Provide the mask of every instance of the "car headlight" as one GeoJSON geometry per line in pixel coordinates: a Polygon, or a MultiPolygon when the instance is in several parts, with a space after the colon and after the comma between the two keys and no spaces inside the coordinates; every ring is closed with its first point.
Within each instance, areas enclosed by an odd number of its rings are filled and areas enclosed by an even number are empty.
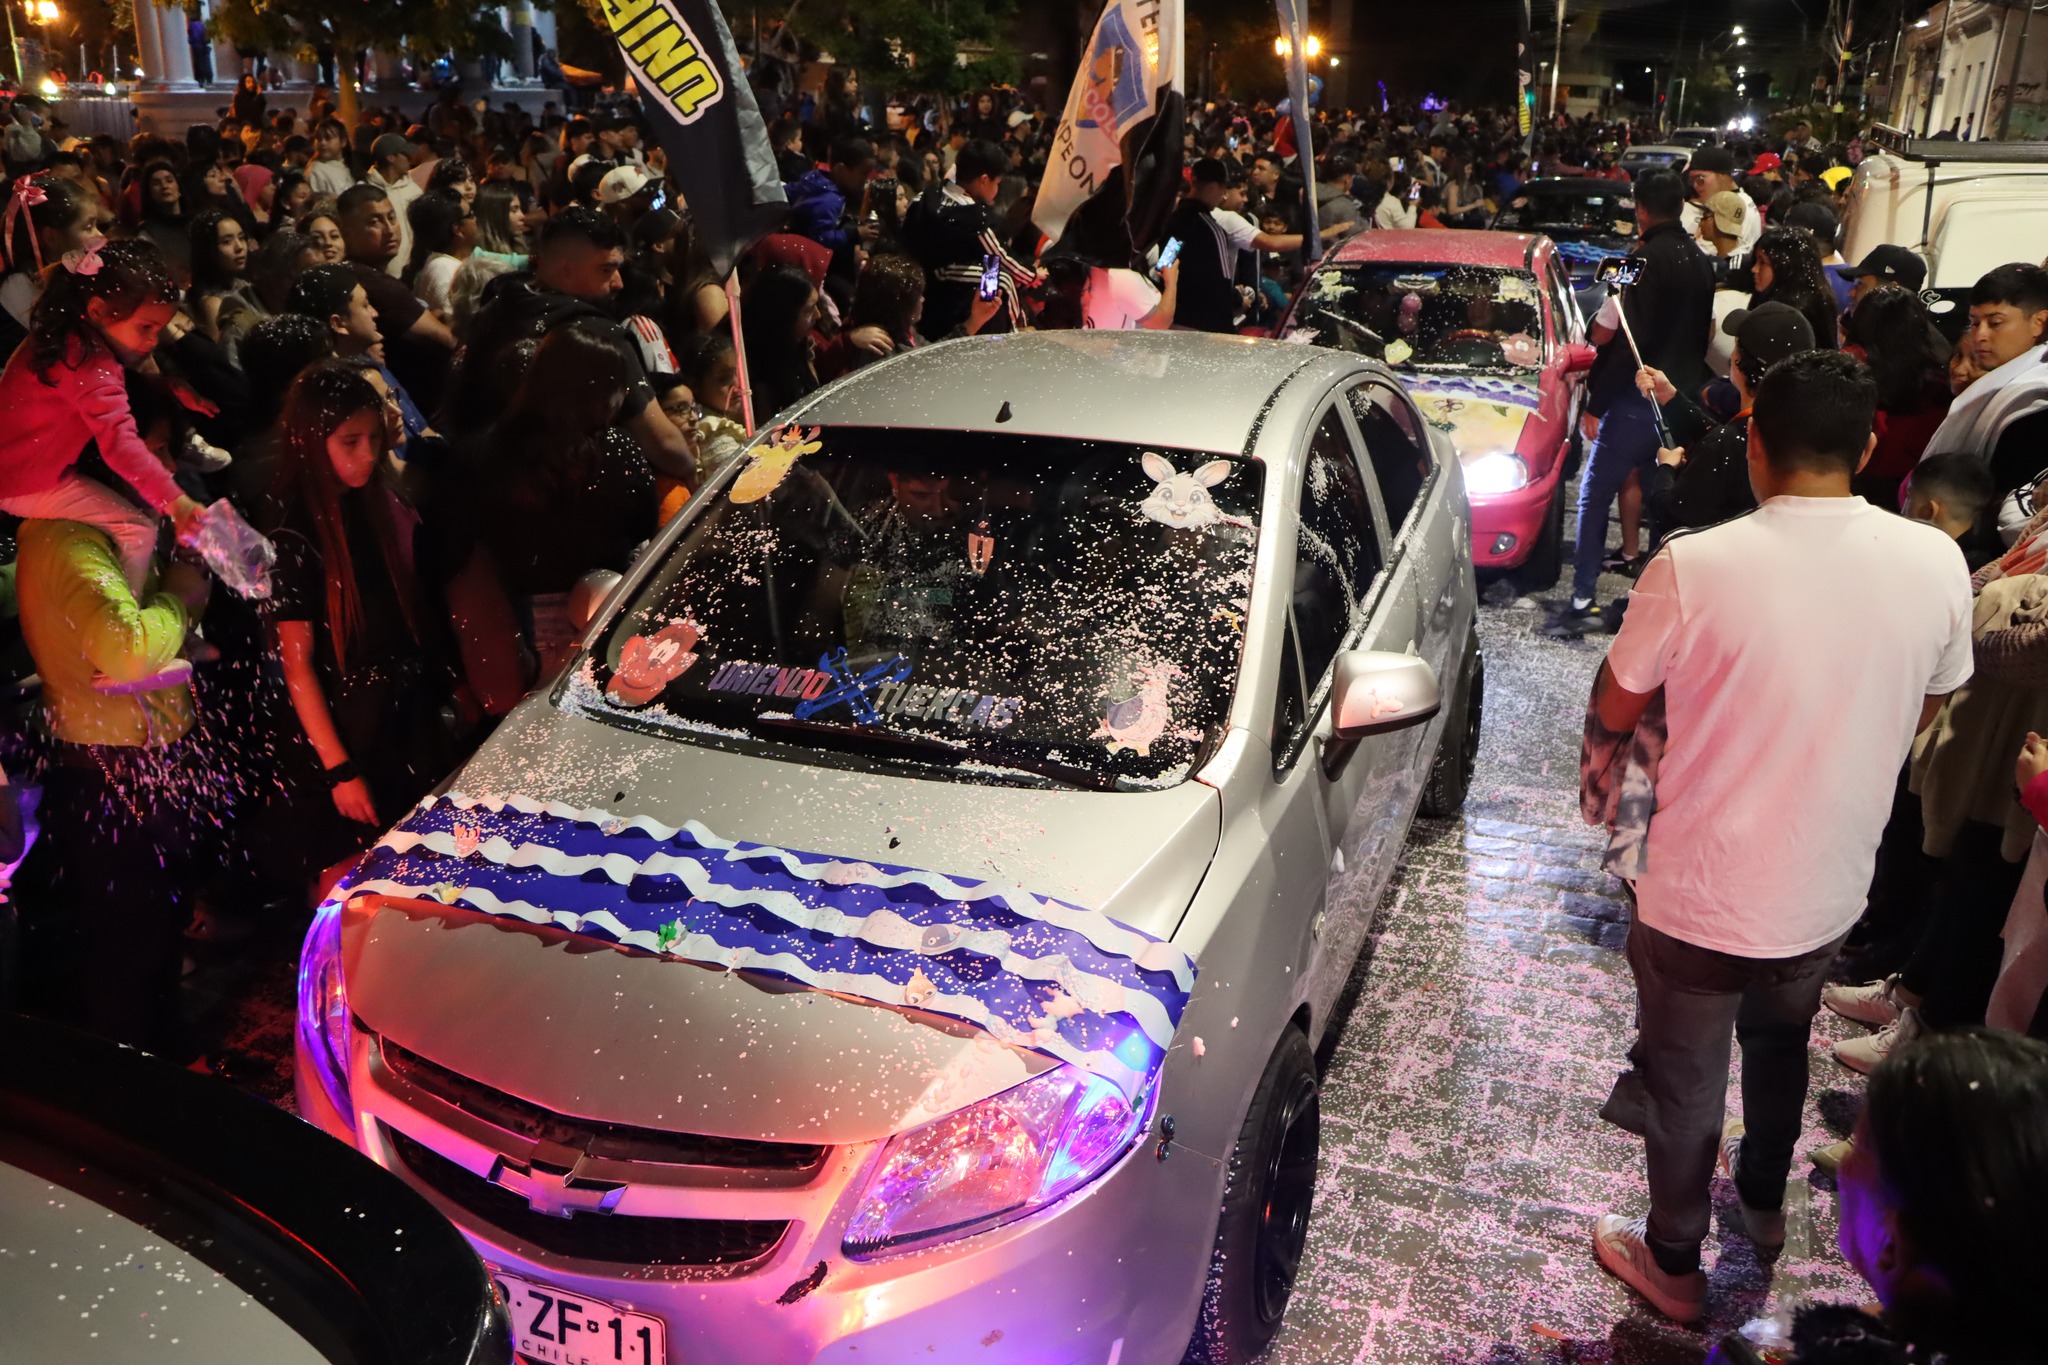
{"type": "Polygon", "coordinates": [[[316,912],[304,941],[298,979],[298,1030],[317,1079],[328,1100],[345,1119],[353,1120],[349,1081],[349,1051],[351,1021],[342,969],[341,950],[341,901],[338,897],[323,904],[316,912]]]}
{"type": "Polygon", "coordinates": [[[1496,494],[1514,491],[1527,486],[1530,480],[1527,466],[1518,456],[1501,451],[1478,456],[1461,463],[1464,480],[1468,494],[1496,494]]]}
{"type": "Polygon", "coordinates": [[[1112,1166],[1143,1133],[1149,1120],[1150,1094],[1135,1110],[1115,1085],[1062,1064],[1007,1090],[892,1138],[865,1186],[843,1240],[843,1252],[855,1259],[867,1259],[917,1244],[963,1237],[1027,1216],[1081,1188],[1112,1166]]]}

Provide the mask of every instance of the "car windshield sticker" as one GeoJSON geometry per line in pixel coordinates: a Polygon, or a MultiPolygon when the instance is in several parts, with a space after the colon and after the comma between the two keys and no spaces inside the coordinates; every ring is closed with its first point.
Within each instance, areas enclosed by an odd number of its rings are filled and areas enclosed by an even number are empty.
{"type": "Polygon", "coordinates": [[[1495,298],[1503,302],[1536,303],[1538,298],[1535,283],[1532,279],[1517,274],[1501,273],[1495,280],[1495,298]]]}
{"type": "Polygon", "coordinates": [[[1525,333],[1517,333],[1500,339],[1503,357],[1509,364],[1526,368],[1536,367],[1541,361],[1541,346],[1533,337],[1525,333]]]}
{"type": "Polygon", "coordinates": [[[819,672],[827,677],[827,685],[815,696],[808,696],[793,709],[796,719],[805,720],[820,712],[842,704],[846,705],[859,722],[871,725],[879,723],[880,717],[869,697],[884,684],[904,682],[912,673],[912,663],[899,654],[857,673],[848,663],[846,650],[843,646],[819,659],[819,672]]]}
{"type": "MultiPolygon", "coordinates": [[[[1110,696],[1101,724],[1090,738],[1106,738],[1111,753],[1127,748],[1148,757],[1151,745],[1166,734],[1173,718],[1168,693],[1171,683],[1181,676],[1181,670],[1169,663],[1145,662],[1135,667],[1127,683],[1110,696]]],[[[1174,737],[1193,740],[1201,738],[1198,732],[1178,731],[1174,737]]]]}
{"type": "Polygon", "coordinates": [[[1233,466],[1226,460],[1213,460],[1190,472],[1178,472],[1169,460],[1155,452],[1144,452],[1139,459],[1142,467],[1155,484],[1140,509],[1142,515],[1159,524],[1178,529],[1205,529],[1224,521],[1224,516],[1207,491],[1233,474],[1233,466]]]}
{"type": "Polygon", "coordinates": [[[977,1026],[1001,1043],[1042,1052],[1116,1084],[1133,1103],[1155,1079],[1195,984],[1196,966],[1180,949],[1095,911],[1006,885],[722,839],[694,821],[681,826],[518,797],[484,801],[453,794],[427,798],[369,851],[330,901],[373,894],[443,904],[720,969],[756,971],[886,1007],[913,1007],[977,1026]]]}
{"type": "Polygon", "coordinates": [[[644,707],[654,701],[667,686],[696,663],[699,656],[692,651],[700,636],[699,628],[693,621],[673,621],[652,636],[638,635],[629,638],[623,646],[619,665],[606,685],[606,696],[610,701],[628,708],[644,707]]]}
{"type": "Polygon", "coordinates": [[[752,503],[764,499],[780,485],[799,457],[823,450],[823,442],[817,439],[820,429],[814,426],[807,432],[792,424],[773,431],[767,443],[756,448],[746,469],[736,478],[727,495],[730,502],[738,504],[752,503]]]}
{"type": "Polygon", "coordinates": [[[1399,365],[1410,359],[1413,353],[1413,347],[1406,340],[1396,339],[1387,343],[1384,349],[1384,361],[1390,365],[1399,365]]]}

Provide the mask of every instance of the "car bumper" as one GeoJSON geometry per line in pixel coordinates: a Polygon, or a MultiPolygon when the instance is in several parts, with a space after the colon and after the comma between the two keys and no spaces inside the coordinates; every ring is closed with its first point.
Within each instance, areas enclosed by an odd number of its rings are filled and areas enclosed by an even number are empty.
{"type": "Polygon", "coordinates": [[[1472,518],[1472,550],[1476,569],[1502,569],[1518,567],[1526,561],[1543,533],[1563,468],[1563,459],[1557,458],[1543,477],[1518,491],[1469,496],[1472,518]]]}
{"type": "MultiPolygon", "coordinates": [[[[774,1364],[968,1359],[986,1365],[1174,1365],[1185,1351],[1206,1266],[1214,1216],[1190,1219],[1190,1210],[1214,1205],[1203,1162],[1157,1160],[1145,1142],[1085,1191],[1034,1217],[931,1250],[863,1263],[842,1256],[838,1245],[852,1196],[865,1174],[873,1148],[832,1153],[818,1178],[820,1216],[793,1219],[780,1242],[760,1260],[733,1269],[701,1270],[571,1261],[529,1251],[413,1177],[387,1140],[387,1121],[411,1122],[372,1094],[359,1134],[314,1083],[301,1045],[298,1096],[302,1116],[398,1173],[441,1210],[495,1270],[664,1320],[669,1365],[736,1360],[774,1364]],[[809,1292],[798,1292],[822,1262],[826,1274],[809,1292]]],[[[437,1146],[431,1121],[409,1135],[437,1146]]]]}

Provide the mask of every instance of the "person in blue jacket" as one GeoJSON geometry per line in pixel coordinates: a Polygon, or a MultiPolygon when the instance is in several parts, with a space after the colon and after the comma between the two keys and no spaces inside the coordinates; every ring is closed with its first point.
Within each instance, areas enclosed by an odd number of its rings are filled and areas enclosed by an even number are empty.
{"type": "Polygon", "coordinates": [[[814,168],[784,187],[790,206],[786,230],[814,240],[834,252],[830,271],[850,279],[858,272],[856,249],[879,236],[879,223],[867,219],[864,208],[865,190],[876,164],[873,144],[861,136],[844,136],[833,141],[827,166],[814,168]]]}

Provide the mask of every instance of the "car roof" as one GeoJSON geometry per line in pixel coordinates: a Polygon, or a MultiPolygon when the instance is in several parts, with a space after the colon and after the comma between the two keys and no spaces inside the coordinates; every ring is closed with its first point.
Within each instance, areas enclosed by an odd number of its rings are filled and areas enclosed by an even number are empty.
{"type": "Polygon", "coordinates": [[[1671,153],[1688,154],[1697,149],[1683,144],[1643,144],[1630,147],[1623,152],[1623,156],[1653,153],[1671,153]]]}
{"type": "Polygon", "coordinates": [[[959,339],[917,347],[857,371],[819,393],[790,415],[804,423],[934,429],[1101,440],[1234,454],[1246,451],[1274,394],[1302,371],[1327,371],[1330,377],[1358,368],[1357,359],[1332,350],[1243,337],[1179,331],[1050,330],[959,339]]]}
{"type": "Polygon", "coordinates": [[[1521,188],[1519,193],[1541,190],[1559,190],[1578,191],[1591,194],[1630,196],[1631,192],[1627,182],[1593,177],[1546,177],[1526,182],[1521,188]]]}
{"type": "Polygon", "coordinates": [[[1389,261],[1527,269],[1541,237],[1535,234],[1469,229],[1419,229],[1359,232],[1324,259],[1328,264],[1347,264],[1389,261]]]}

